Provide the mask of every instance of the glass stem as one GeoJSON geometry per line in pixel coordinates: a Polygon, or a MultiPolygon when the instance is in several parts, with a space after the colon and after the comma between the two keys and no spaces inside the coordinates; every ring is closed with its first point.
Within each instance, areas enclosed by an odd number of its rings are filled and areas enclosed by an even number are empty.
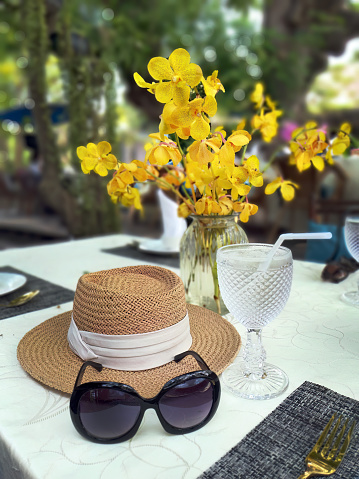
{"type": "Polygon", "coordinates": [[[243,357],[245,365],[245,369],[244,371],[246,376],[254,380],[258,380],[264,377],[264,362],[266,357],[266,353],[263,347],[261,338],[262,330],[260,329],[247,329],[247,339],[243,354],[243,357]]]}

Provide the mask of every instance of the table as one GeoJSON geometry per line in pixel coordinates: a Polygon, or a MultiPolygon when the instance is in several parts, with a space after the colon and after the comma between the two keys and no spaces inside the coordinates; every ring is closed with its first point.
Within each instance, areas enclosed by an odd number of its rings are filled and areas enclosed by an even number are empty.
{"type": "MultiPolygon", "coordinates": [[[[139,431],[131,441],[113,445],[94,444],[83,439],[74,429],[68,411],[69,396],[43,386],[25,373],[17,362],[16,353],[17,344],[24,334],[42,321],[72,308],[72,304],[68,303],[0,321],[0,478],[5,479],[44,479],[85,478],[157,479],[196,478],[237,443],[264,418],[289,394],[306,380],[321,384],[347,396],[359,399],[359,310],[340,301],[339,297],[342,292],[356,287],[355,274],[338,285],[322,282],[319,276],[324,265],[295,261],[293,285],[289,301],[280,315],[263,331],[263,339],[269,361],[284,369],[289,376],[290,384],[284,395],[268,401],[253,401],[236,398],[224,389],[217,414],[205,428],[185,436],[172,436],[164,432],[154,412],[148,410],[139,431]]],[[[135,239],[125,235],[113,235],[44,246],[0,251],[0,265],[9,265],[63,286],[75,290],[78,278],[85,272],[139,264],[136,260],[104,253],[101,249],[124,245],[135,239]]],[[[238,325],[239,332],[244,335],[244,329],[238,325]]]]}

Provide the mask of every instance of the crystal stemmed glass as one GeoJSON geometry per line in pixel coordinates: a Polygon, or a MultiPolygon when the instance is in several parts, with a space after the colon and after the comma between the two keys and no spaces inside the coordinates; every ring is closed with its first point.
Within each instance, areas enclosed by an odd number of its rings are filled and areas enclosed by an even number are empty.
{"type": "MultiPolygon", "coordinates": [[[[356,261],[359,261],[359,217],[347,217],[345,221],[345,229],[344,227],[345,239],[346,245],[350,253],[356,261]]],[[[354,305],[359,306],[359,281],[358,283],[358,290],[354,291],[347,292],[342,294],[342,300],[350,304],[354,305]]]]}
{"type": "Polygon", "coordinates": [[[289,296],[292,282],[293,264],[291,251],[287,248],[279,247],[265,272],[260,270],[259,266],[263,264],[273,245],[249,243],[225,246],[219,249],[217,255],[218,276],[220,289],[224,302],[232,315],[247,329],[247,339],[242,359],[238,358],[234,363],[225,370],[222,376],[222,380],[227,388],[236,395],[248,399],[269,399],[279,395],[288,387],[288,377],[281,369],[265,362],[266,354],[261,341],[262,328],[275,318],[285,306],[289,296]]]}

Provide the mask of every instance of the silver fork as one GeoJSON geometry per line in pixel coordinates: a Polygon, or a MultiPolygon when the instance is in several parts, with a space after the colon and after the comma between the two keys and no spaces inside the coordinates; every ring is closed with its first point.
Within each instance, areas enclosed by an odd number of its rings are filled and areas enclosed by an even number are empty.
{"type": "Polygon", "coordinates": [[[331,418],[313,448],[309,453],[305,460],[306,464],[306,469],[305,473],[299,476],[298,479],[305,479],[315,475],[320,475],[327,476],[332,474],[336,471],[342,460],[348,448],[354,429],[356,422],[353,421],[347,434],[349,419],[346,419],[342,428],[334,443],[333,442],[340,425],[344,418],[340,415],[336,421],[337,414],[335,413],[331,418]],[[335,424],[330,434],[329,431],[334,421],[335,424]],[[344,437],[344,443],[340,446],[340,445],[344,437]]]}

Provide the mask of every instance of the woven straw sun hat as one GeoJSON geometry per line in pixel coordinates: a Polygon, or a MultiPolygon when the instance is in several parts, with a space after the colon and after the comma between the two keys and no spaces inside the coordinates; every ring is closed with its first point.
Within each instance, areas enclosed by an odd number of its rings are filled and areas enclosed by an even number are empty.
{"type": "MultiPolygon", "coordinates": [[[[101,373],[87,367],[83,381],[112,381],[130,385],[144,397],[154,397],[167,381],[175,377],[198,369],[198,363],[189,355],[177,364],[172,360],[175,355],[190,349],[199,353],[213,371],[219,375],[236,357],[241,344],[240,336],[234,327],[218,314],[204,308],[186,303],[183,282],[174,272],[163,268],[151,266],[135,266],[102,271],[83,275],[78,281],[72,310],[49,319],[31,330],[23,337],[18,346],[18,358],[21,365],[32,377],[46,385],[67,393],[71,393],[79,370],[84,360],[91,359],[104,365],[101,373]],[[112,365],[113,358],[109,359],[110,368],[99,358],[86,357],[88,347],[83,341],[92,342],[86,336],[100,338],[100,346],[107,348],[107,341],[126,340],[125,348],[132,347],[144,342],[144,349],[150,354],[141,358],[142,364],[133,366],[131,358],[124,358],[124,363],[112,365]],[[167,357],[169,351],[153,354],[153,336],[162,345],[168,340],[171,357],[167,357]],[[73,343],[73,333],[79,339],[78,350],[73,343]]],[[[96,350],[107,356],[101,347],[96,350]]]]}

